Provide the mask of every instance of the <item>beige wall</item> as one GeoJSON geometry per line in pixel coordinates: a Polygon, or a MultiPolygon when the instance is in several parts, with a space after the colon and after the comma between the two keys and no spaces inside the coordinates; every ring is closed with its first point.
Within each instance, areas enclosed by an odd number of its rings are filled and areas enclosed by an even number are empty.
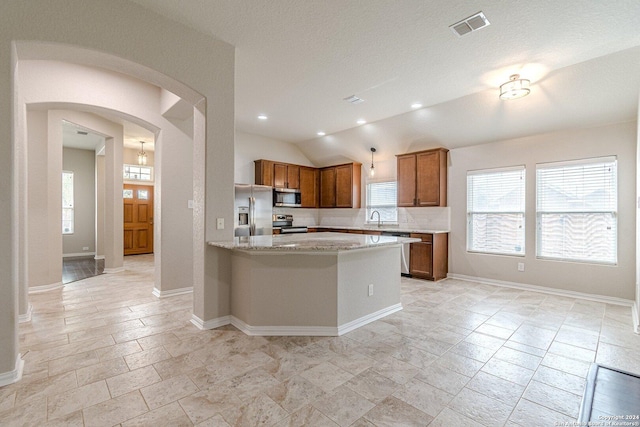
{"type": "Polygon", "coordinates": [[[205,283],[205,264],[216,264],[215,254],[208,254],[205,261],[205,239],[220,240],[232,237],[232,229],[216,230],[216,217],[225,218],[228,225],[232,222],[233,208],[234,65],[234,50],[232,46],[204,35],[125,0],[102,1],[94,0],[72,0],[45,2],[34,0],[8,0],[3,3],[0,19],[0,63],[5,64],[0,74],[0,116],[14,119],[0,121],[0,217],[12,220],[0,223],[0,249],[4,256],[0,260],[0,381],[14,381],[18,353],[17,324],[19,207],[16,196],[26,188],[26,182],[21,182],[19,164],[14,161],[14,153],[25,148],[22,112],[12,104],[19,96],[20,87],[14,92],[13,74],[19,57],[27,49],[30,57],[46,59],[52,58],[105,67],[153,82],[180,96],[196,106],[199,115],[194,121],[194,140],[198,150],[194,154],[194,173],[197,184],[194,214],[198,219],[196,224],[195,261],[196,281],[206,302],[195,307],[212,307],[208,310],[200,309],[197,314],[204,319],[223,315],[215,304],[220,285],[214,281],[205,283]],[[18,48],[11,43],[17,40],[39,40],[43,42],[20,42],[18,48]],[[73,26],[61,25],[65,22],[74,22],[73,26]],[[84,52],[74,47],[89,49],[84,52]]]}
{"type": "Polygon", "coordinates": [[[631,197],[635,193],[637,125],[634,121],[588,129],[571,130],[450,150],[450,158],[448,199],[451,210],[451,220],[449,273],[493,280],[511,282],[626,299],[631,300],[635,298],[635,221],[635,198],[631,197]],[[614,155],[618,160],[618,263],[614,266],[544,260],[536,259],[535,168],[538,163],[614,155]],[[468,170],[503,167],[515,165],[526,165],[526,204],[525,257],[501,256],[466,252],[466,175],[468,170]],[[525,272],[517,272],[517,262],[525,262],[525,272]]]}
{"type": "Polygon", "coordinates": [[[254,184],[254,175],[255,171],[254,164],[254,160],[265,159],[308,166],[315,166],[302,152],[297,145],[257,135],[246,133],[236,132],[235,143],[235,183],[254,184]]]}
{"type": "Polygon", "coordinates": [[[95,231],[96,200],[95,191],[95,151],[64,147],[63,152],[63,170],[74,172],[74,234],[63,235],[63,256],[71,254],[75,255],[85,253],[95,255],[95,243],[96,238],[95,231]]]}

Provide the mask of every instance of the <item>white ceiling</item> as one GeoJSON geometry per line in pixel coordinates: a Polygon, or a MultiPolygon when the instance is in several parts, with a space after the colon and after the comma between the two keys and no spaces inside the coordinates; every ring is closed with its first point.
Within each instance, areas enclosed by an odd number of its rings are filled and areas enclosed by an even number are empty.
{"type": "MultiPolygon", "coordinates": [[[[561,126],[581,126],[636,118],[640,83],[640,51],[631,48],[640,45],[640,1],[636,0],[538,0],[534,1],[406,0],[325,0],[321,1],[265,0],[132,0],[138,4],[236,46],[236,129],[290,142],[330,141],[330,137],[316,138],[316,131],[323,130],[329,135],[354,127],[360,117],[372,122],[403,114],[391,121],[401,128],[407,144],[421,138],[440,140],[439,145],[458,146],[549,131],[561,126]],[[497,101],[498,86],[516,72],[532,81],[531,95],[518,101],[497,101]],[[492,25],[462,37],[456,36],[448,26],[481,10],[492,25]],[[354,106],[341,99],[354,94],[366,101],[354,106]],[[411,112],[412,102],[422,102],[426,108],[411,112]],[[256,119],[261,112],[270,117],[264,122],[256,119]],[[619,55],[608,55],[625,50],[619,55]]],[[[367,126],[349,132],[368,136],[367,126]]]]}
{"type": "MultiPolygon", "coordinates": [[[[63,125],[63,147],[91,150],[95,150],[100,147],[104,140],[104,136],[92,130],[64,120],[63,125]],[[81,132],[87,132],[86,136],[81,132]]],[[[154,134],[148,130],[136,124],[123,119],[115,115],[104,113],[99,115],[108,120],[123,126],[123,147],[139,150],[141,147],[140,141],[144,141],[144,151],[154,151],[154,134]]]]}

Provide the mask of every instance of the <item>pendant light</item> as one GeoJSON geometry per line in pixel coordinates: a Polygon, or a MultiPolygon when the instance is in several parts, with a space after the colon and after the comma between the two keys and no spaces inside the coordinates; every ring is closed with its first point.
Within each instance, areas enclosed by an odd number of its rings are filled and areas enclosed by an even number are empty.
{"type": "Polygon", "coordinates": [[[145,151],[144,150],[144,142],[142,141],[140,141],[141,145],[141,150],[138,154],[138,164],[141,165],[146,165],[147,163],[147,155],[145,151]]]}
{"type": "Polygon", "coordinates": [[[511,75],[509,81],[505,83],[500,86],[500,99],[506,100],[517,99],[525,96],[530,93],[529,84],[530,86],[530,80],[526,79],[520,79],[520,74],[511,75]]]}
{"type": "Polygon", "coordinates": [[[373,147],[370,148],[371,154],[371,160],[370,173],[370,177],[374,177],[375,171],[374,167],[374,163],[373,156],[376,151],[377,150],[373,147]]]}

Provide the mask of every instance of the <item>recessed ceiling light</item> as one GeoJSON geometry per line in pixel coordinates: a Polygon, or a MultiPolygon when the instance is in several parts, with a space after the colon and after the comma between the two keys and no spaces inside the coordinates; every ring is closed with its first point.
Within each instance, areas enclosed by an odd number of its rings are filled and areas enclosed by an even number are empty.
{"type": "Polygon", "coordinates": [[[269,118],[266,115],[262,114],[261,114],[256,117],[260,120],[266,120],[269,118]]]}
{"type": "Polygon", "coordinates": [[[419,103],[414,103],[410,105],[412,109],[417,109],[423,107],[423,104],[419,103]]]}
{"type": "Polygon", "coordinates": [[[362,119],[358,119],[360,120],[357,120],[357,124],[360,125],[366,124],[367,123],[366,120],[362,119]]]}
{"type": "Polygon", "coordinates": [[[320,136],[325,136],[326,134],[325,132],[321,131],[317,132],[317,135],[320,136]]]}

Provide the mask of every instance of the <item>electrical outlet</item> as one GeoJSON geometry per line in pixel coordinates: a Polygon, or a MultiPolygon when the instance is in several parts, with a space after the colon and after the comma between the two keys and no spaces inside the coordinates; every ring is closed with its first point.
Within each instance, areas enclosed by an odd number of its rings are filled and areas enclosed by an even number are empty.
{"type": "Polygon", "coordinates": [[[83,247],[83,251],[88,251],[89,249],[89,247],[83,247]]]}
{"type": "Polygon", "coordinates": [[[520,262],[519,262],[517,266],[519,272],[523,272],[525,271],[525,267],[524,263],[520,262]]]}
{"type": "Polygon", "coordinates": [[[368,287],[368,296],[373,296],[373,284],[369,284],[368,287]]]}
{"type": "Polygon", "coordinates": [[[220,229],[224,229],[224,218],[217,218],[216,228],[220,230],[220,229]]]}

